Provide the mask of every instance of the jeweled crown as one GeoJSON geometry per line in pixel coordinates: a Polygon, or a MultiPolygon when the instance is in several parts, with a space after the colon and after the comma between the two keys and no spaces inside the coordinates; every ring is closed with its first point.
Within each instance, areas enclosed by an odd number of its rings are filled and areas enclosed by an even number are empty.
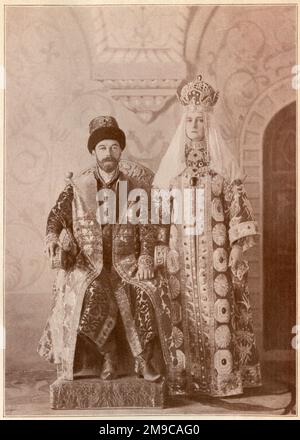
{"type": "Polygon", "coordinates": [[[202,80],[202,75],[198,75],[195,80],[187,83],[177,91],[177,96],[179,100],[184,106],[193,105],[200,106],[207,110],[212,109],[218,100],[219,92],[214,90],[212,86],[202,80]]]}

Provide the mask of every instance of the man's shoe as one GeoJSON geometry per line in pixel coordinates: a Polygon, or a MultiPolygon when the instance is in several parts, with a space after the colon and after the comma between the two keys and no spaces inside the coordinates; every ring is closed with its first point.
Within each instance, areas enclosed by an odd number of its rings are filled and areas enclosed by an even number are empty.
{"type": "Polygon", "coordinates": [[[110,353],[106,353],[104,356],[104,360],[100,377],[101,380],[112,380],[116,378],[117,378],[116,365],[116,357],[114,354],[110,353]]]}
{"type": "Polygon", "coordinates": [[[146,380],[152,382],[157,382],[161,379],[161,375],[158,373],[156,373],[152,366],[150,362],[145,360],[142,356],[139,356],[135,358],[135,372],[139,377],[143,377],[146,380]]]}

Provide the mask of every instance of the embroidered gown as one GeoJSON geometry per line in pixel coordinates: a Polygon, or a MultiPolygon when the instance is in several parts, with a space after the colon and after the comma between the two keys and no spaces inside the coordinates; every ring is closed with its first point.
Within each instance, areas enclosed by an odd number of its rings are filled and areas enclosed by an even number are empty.
{"type": "MultiPolygon", "coordinates": [[[[199,160],[196,167],[191,163],[172,183],[172,188],[198,190],[198,200],[200,204],[197,235],[185,234],[192,225],[186,223],[172,224],[169,230],[161,225],[159,235],[160,244],[169,246],[166,259],[165,274],[168,280],[172,305],[172,322],[177,364],[171,387],[172,394],[189,393],[201,393],[213,396],[228,396],[242,393],[244,387],[252,387],[261,385],[260,368],[253,330],[252,317],[247,279],[248,266],[246,261],[241,262],[234,274],[228,264],[230,252],[234,244],[239,244],[245,251],[254,244],[254,237],[257,233],[257,225],[241,179],[230,182],[207,166],[199,167],[199,160]]],[[[189,202],[195,203],[195,199],[189,202]]]]}

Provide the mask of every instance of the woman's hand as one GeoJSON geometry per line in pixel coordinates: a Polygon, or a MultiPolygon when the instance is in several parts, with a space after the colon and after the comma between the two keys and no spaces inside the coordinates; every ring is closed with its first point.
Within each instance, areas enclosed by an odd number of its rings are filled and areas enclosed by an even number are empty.
{"type": "Polygon", "coordinates": [[[238,265],[242,260],[243,251],[241,246],[237,245],[233,245],[229,258],[229,266],[234,270],[236,270],[238,266],[238,265]]]}
{"type": "Polygon", "coordinates": [[[58,248],[60,243],[53,241],[46,244],[45,253],[47,257],[51,260],[53,259],[58,248]]]}

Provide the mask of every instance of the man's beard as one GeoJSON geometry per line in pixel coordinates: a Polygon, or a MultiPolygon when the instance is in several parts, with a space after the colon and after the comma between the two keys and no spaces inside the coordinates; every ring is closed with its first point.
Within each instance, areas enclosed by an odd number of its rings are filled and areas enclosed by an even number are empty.
{"type": "Polygon", "coordinates": [[[110,157],[100,161],[100,160],[97,159],[97,164],[99,167],[101,169],[105,172],[110,173],[116,169],[118,165],[119,161],[114,158],[110,157]]]}

